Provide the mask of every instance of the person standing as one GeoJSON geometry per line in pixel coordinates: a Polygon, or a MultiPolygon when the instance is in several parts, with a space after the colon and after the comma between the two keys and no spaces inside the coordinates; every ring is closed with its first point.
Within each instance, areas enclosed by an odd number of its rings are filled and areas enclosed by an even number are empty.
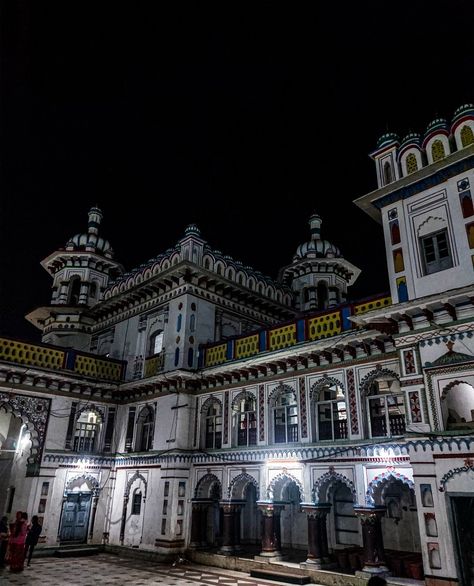
{"type": "Polygon", "coordinates": [[[10,569],[11,572],[21,572],[24,568],[24,551],[27,532],[27,515],[19,510],[16,514],[16,518],[14,522],[10,524],[10,536],[8,544],[8,554],[10,569]]]}
{"type": "Polygon", "coordinates": [[[8,544],[8,537],[9,533],[8,524],[8,518],[5,516],[0,519],[0,568],[3,568],[5,565],[5,558],[7,550],[8,544]]]}
{"type": "Polygon", "coordinates": [[[25,546],[25,561],[27,558],[27,565],[30,566],[31,559],[34,549],[38,542],[39,537],[41,534],[42,529],[42,525],[39,523],[38,516],[32,516],[32,521],[26,537],[25,546]]]}

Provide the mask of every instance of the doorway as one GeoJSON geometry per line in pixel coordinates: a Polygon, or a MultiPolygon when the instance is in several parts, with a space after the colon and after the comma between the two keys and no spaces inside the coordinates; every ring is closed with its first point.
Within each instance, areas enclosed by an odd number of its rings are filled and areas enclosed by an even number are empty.
{"type": "Polygon", "coordinates": [[[66,494],[66,499],[64,503],[60,533],[60,542],[86,543],[87,539],[87,535],[92,492],[75,492],[66,494]]]}
{"type": "Polygon", "coordinates": [[[462,578],[462,584],[468,586],[474,586],[474,497],[451,497],[458,554],[458,559],[459,567],[462,578]]]}

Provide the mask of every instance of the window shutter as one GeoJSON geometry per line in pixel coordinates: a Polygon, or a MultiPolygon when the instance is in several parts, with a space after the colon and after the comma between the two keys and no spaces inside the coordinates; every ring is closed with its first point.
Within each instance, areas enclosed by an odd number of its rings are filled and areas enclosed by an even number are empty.
{"type": "Polygon", "coordinates": [[[69,418],[68,426],[67,430],[65,446],[65,449],[71,449],[72,437],[73,439],[75,421],[77,406],[77,402],[73,402],[71,406],[71,410],[69,418]]]}
{"type": "Polygon", "coordinates": [[[116,407],[112,407],[108,409],[108,414],[105,435],[104,448],[104,452],[112,452],[112,442],[114,427],[116,411],[116,407]]]}
{"type": "Polygon", "coordinates": [[[133,437],[135,421],[135,417],[136,407],[133,406],[129,408],[128,420],[126,437],[125,446],[125,452],[132,452],[133,437]]]}

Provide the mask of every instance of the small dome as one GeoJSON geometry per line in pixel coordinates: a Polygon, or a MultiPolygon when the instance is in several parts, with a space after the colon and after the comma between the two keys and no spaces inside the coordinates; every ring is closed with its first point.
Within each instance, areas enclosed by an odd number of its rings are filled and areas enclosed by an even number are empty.
{"type": "Polygon", "coordinates": [[[399,138],[397,134],[393,133],[386,133],[379,138],[377,142],[377,148],[379,148],[387,144],[394,142],[398,142],[399,138]]]}
{"type": "Polygon", "coordinates": [[[457,120],[456,119],[469,114],[472,115],[474,114],[474,104],[468,103],[463,105],[456,109],[455,113],[454,111],[453,121],[457,120]]]}
{"type": "Polygon", "coordinates": [[[200,236],[201,234],[199,229],[196,224],[189,224],[185,229],[185,236],[191,235],[200,236]]]}
{"type": "Polygon", "coordinates": [[[84,234],[76,234],[68,241],[67,246],[71,245],[75,248],[93,247],[97,250],[104,253],[112,249],[111,248],[109,241],[97,236],[93,234],[84,234]]]}
{"type": "Polygon", "coordinates": [[[310,219],[309,222],[311,230],[311,240],[298,246],[295,255],[296,259],[309,258],[329,258],[342,257],[341,253],[339,248],[328,241],[320,238],[322,220],[318,214],[313,214],[310,219]]]}
{"type": "Polygon", "coordinates": [[[425,134],[427,134],[439,129],[442,130],[447,130],[447,121],[443,118],[437,118],[430,122],[428,126],[425,134]]]}
{"type": "Polygon", "coordinates": [[[421,141],[421,136],[417,133],[411,132],[405,136],[402,140],[400,145],[400,149],[401,148],[405,147],[409,145],[414,145],[419,146],[421,141]]]}

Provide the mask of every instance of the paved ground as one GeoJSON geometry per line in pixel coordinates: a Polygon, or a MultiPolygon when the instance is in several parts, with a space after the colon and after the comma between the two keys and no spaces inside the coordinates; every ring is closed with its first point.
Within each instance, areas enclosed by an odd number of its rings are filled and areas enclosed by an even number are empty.
{"type": "Polygon", "coordinates": [[[282,583],[273,581],[257,580],[244,573],[188,564],[178,564],[176,567],[107,554],[101,554],[93,556],[76,558],[43,558],[33,559],[30,567],[26,567],[21,574],[12,573],[7,569],[0,570],[0,582],[1,586],[12,585],[66,586],[108,586],[112,585],[143,586],[153,585],[170,586],[274,586],[282,583]]]}

